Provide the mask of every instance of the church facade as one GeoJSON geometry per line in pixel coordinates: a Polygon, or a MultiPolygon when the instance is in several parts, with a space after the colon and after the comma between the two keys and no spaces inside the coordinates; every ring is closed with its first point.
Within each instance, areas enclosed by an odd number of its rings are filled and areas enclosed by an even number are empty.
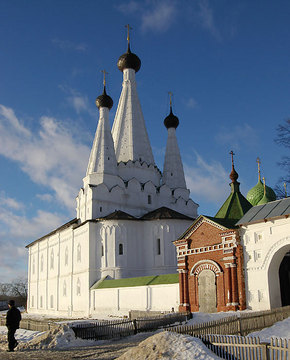
{"type": "Polygon", "coordinates": [[[29,255],[28,292],[28,312],[64,316],[89,316],[98,302],[96,295],[96,284],[105,279],[119,279],[176,273],[176,251],[172,242],[186,229],[197,216],[197,205],[189,196],[189,191],[186,186],[183,168],[176,136],[176,129],[180,121],[172,112],[171,102],[170,113],[164,121],[168,134],[163,173],[159,170],[155,163],[138,96],[135,76],[141,65],[140,58],[131,52],[128,39],[128,51],[119,58],[118,67],[123,73],[122,90],[112,129],[109,123],[109,112],[113,104],[112,99],[107,95],[104,78],[104,92],[96,99],[96,104],[99,109],[99,119],[83,185],[78,194],[76,218],[28,245],[29,255]]]}

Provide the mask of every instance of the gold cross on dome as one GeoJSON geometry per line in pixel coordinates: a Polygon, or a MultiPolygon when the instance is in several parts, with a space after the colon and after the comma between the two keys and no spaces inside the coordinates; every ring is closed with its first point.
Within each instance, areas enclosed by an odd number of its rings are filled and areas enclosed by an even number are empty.
{"type": "Polygon", "coordinates": [[[258,164],[258,176],[259,182],[261,179],[261,174],[260,169],[261,161],[259,157],[257,157],[256,161],[258,164]]]}
{"type": "Polygon", "coordinates": [[[172,106],[172,99],[173,93],[170,91],[168,92],[170,101],[170,106],[172,106]]]}
{"type": "Polygon", "coordinates": [[[127,29],[127,36],[128,46],[130,42],[130,30],[132,30],[132,26],[131,28],[129,24],[125,25],[125,26],[127,29]]]}
{"type": "Polygon", "coordinates": [[[105,70],[101,70],[101,71],[103,74],[103,85],[106,86],[106,75],[108,74],[105,70]]]}

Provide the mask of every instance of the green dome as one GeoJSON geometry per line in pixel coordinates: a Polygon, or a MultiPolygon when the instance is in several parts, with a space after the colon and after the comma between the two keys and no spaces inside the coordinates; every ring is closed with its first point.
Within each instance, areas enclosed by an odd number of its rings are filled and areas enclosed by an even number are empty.
{"type": "MultiPolygon", "coordinates": [[[[259,180],[257,184],[251,189],[249,191],[247,194],[247,200],[254,206],[258,204],[262,199],[264,196],[264,186],[261,180],[259,180]]],[[[272,188],[266,185],[266,197],[268,200],[268,202],[276,200],[276,195],[272,188]]]]}

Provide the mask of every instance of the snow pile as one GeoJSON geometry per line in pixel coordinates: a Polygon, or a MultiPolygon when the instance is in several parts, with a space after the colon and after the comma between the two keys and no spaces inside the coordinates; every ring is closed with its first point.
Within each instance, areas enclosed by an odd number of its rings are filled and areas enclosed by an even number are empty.
{"type": "MultiPolygon", "coordinates": [[[[30,340],[25,343],[20,343],[18,349],[43,349],[60,348],[70,346],[76,342],[75,334],[72,329],[70,329],[67,325],[63,325],[51,330],[45,332],[39,333],[30,340]]],[[[18,338],[18,336],[15,337],[18,338]]]]}
{"type": "Polygon", "coordinates": [[[290,341],[290,317],[288,317],[288,318],[282,321],[276,323],[272,326],[271,327],[265,328],[259,331],[250,333],[248,336],[253,337],[259,337],[261,341],[267,342],[270,343],[272,337],[278,338],[289,339],[290,341]]]}
{"type": "Polygon", "coordinates": [[[215,360],[220,358],[206,348],[200,340],[187,335],[183,335],[175,333],[164,331],[150,337],[142,342],[136,347],[132,348],[116,359],[123,360],[146,360],[144,359],[157,360],[173,359],[180,360],[191,360],[195,359],[204,360],[215,360]]]}

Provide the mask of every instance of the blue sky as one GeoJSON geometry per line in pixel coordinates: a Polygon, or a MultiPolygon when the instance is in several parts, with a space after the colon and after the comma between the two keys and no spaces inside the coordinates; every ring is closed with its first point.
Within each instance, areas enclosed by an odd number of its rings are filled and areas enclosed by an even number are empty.
{"type": "Polygon", "coordinates": [[[44,0],[40,1],[2,0],[0,4],[0,62],[1,70],[0,93],[0,161],[1,177],[0,200],[0,283],[27,274],[27,251],[24,246],[75,216],[75,199],[84,177],[99,113],[93,103],[102,90],[102,68],[108,72],[107,91],[115,102],[109,116],[112,123],[121,90],[122,74],[116,67],[118,57],[126,51],[126,23],[131,24],[131,49],[141,58],[142,66],[137,75],[138,91],[156,163],[162,169],[167,136],[163,121],[169,110],[169,91],[173,92],[173,110],[180,120],[177,134],[188,185],[193,200],[200,204],[199,213],[214,215],[229,193],[230,151],[234,149],[236,169],[240,176],[241,190],[244,195],[257,181],[257,155],[262,159],[262,173],[268,185],[274,186],[283,173],[276,164],[286,150],[277,146],[274,141],[277,126],[289,117],[290,90],[289,73],[290,46],[289,35],[290,2],[285,0],[245,1],[216,0],[142,1],[44,0]]]}

